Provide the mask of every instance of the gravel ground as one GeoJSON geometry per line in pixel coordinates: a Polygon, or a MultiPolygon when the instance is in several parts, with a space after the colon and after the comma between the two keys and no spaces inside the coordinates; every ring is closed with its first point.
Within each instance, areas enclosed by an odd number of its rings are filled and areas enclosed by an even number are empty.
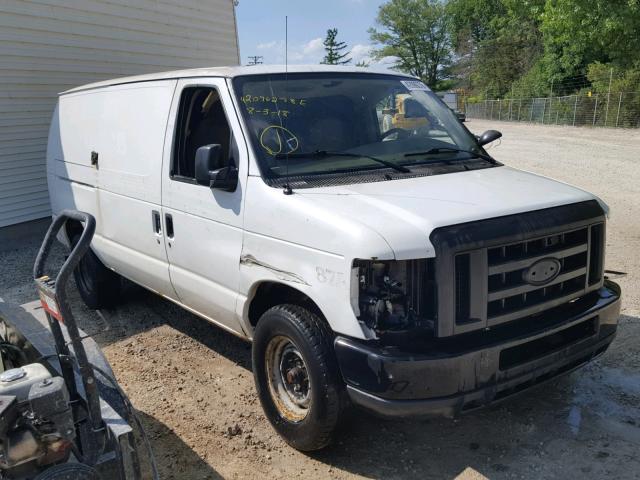
{"type": "MultiPolygon", "coordinates": [[[[640,240],[640,174],[635,162],[640,161],[640,132],[522,125],[471,120],[467,126],[476,133],[492,127],[504,132],[502,143],[490,150],[502,162],[571,183],[599,194],[612,208],[609,227],[607,269],[629,273],[619,280],[624,290],[623,314],[618,337],[606,355],[579,371],[505,403],[453,420],[388,421],[355,410],[343,426],[336,445],[309,456],[291,449],[273,432],[263,415],[253,387],[249,345],[140,288],[128,284],[121,308],[100,315],[85,308],[72,288],[73,303],[80,325],[99,342],[141,417],[151,437],[163,479],[268,478],[496,478],[640,478],[640,319],[640,301],[638,244],[640,240]]],[[[23,303],[36,298],[29,276],[39,241],[26,239],[20,249],[0,253],[0,295],[6,302],[23,303]]],[[[61,261],[63,253],[58,248],[55,260],[61,261]]]]}

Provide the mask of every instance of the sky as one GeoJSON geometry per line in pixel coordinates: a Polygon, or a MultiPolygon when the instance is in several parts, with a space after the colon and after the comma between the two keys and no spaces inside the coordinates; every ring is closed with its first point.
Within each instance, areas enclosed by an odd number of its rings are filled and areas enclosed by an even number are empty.
{"type": "Polygon", "coordinates": [[[285,53],[285,16],[288,16],[288,60],[290,64],[319,63],[325,54],[323,43],[328,28],[338,28],[338,40],[346,42],[352,59],[352,65],[362,60],[371,61],[369,54],[371,45],[367,29],[374,25],[378,7],[383,1],[379,0],[240,0],[236,11],[242,64],[247,64],[249,60],[248,56],[261,55],[265,64],[283,64],[285,53]]]}

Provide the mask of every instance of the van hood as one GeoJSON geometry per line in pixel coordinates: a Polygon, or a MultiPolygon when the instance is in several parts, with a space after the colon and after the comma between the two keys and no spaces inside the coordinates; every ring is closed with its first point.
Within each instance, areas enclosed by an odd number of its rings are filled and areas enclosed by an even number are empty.
{"type": "Polygon", "coordinates": [[[435,256],[435,250],[429,239],[431,232],[439,227],[536,210],[595,199],[601,201],[597,197],[573,186],[531,173],[504,166],[492,168],[432,176],[363,184],[296,190],[296,194],[303,196],[335,214],[345,216],[378,232],[389,244],[397,260],[435,256]]]}

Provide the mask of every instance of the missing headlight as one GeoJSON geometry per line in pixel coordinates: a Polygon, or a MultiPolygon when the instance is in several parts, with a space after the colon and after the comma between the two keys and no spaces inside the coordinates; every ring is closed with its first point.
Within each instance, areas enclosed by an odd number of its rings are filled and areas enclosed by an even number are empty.
{"type": "MultiPolygon", "coordinates": [[[[410,332],[420,331],[433,333],[436,317],[436,297],[433,259],[419,259],[415,260],[399,261],[354,260],[354,274],[351,281],[357,282],[357,311],[355,298],[352,300],[359,320],[381,337],[410,332]]],[[[352,295],[356,295],[355,284],[352,289],[352,295]]]]}

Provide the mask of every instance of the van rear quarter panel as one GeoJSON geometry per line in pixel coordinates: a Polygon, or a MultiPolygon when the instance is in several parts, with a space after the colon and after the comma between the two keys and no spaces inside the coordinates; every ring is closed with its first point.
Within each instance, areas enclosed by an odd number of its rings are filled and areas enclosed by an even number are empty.
{"type": "Polygon", "coordinates": [[[152,229],[152,210],[159,210],[161,201],[161,177],[165,132],[176,80],[164,80],[114,86],[61,95],[52,123],[49,141],[48,166],[51,199],[54,213],[64,208],[74,208],[92,213],[98,219],[93,248],[104,263],[125,276],[163,294],[173,294],[169,281],[164,242],[159,242],[152,229]],[[98,165],[92,165],[92,151],[98,154],[98,165]]]}

